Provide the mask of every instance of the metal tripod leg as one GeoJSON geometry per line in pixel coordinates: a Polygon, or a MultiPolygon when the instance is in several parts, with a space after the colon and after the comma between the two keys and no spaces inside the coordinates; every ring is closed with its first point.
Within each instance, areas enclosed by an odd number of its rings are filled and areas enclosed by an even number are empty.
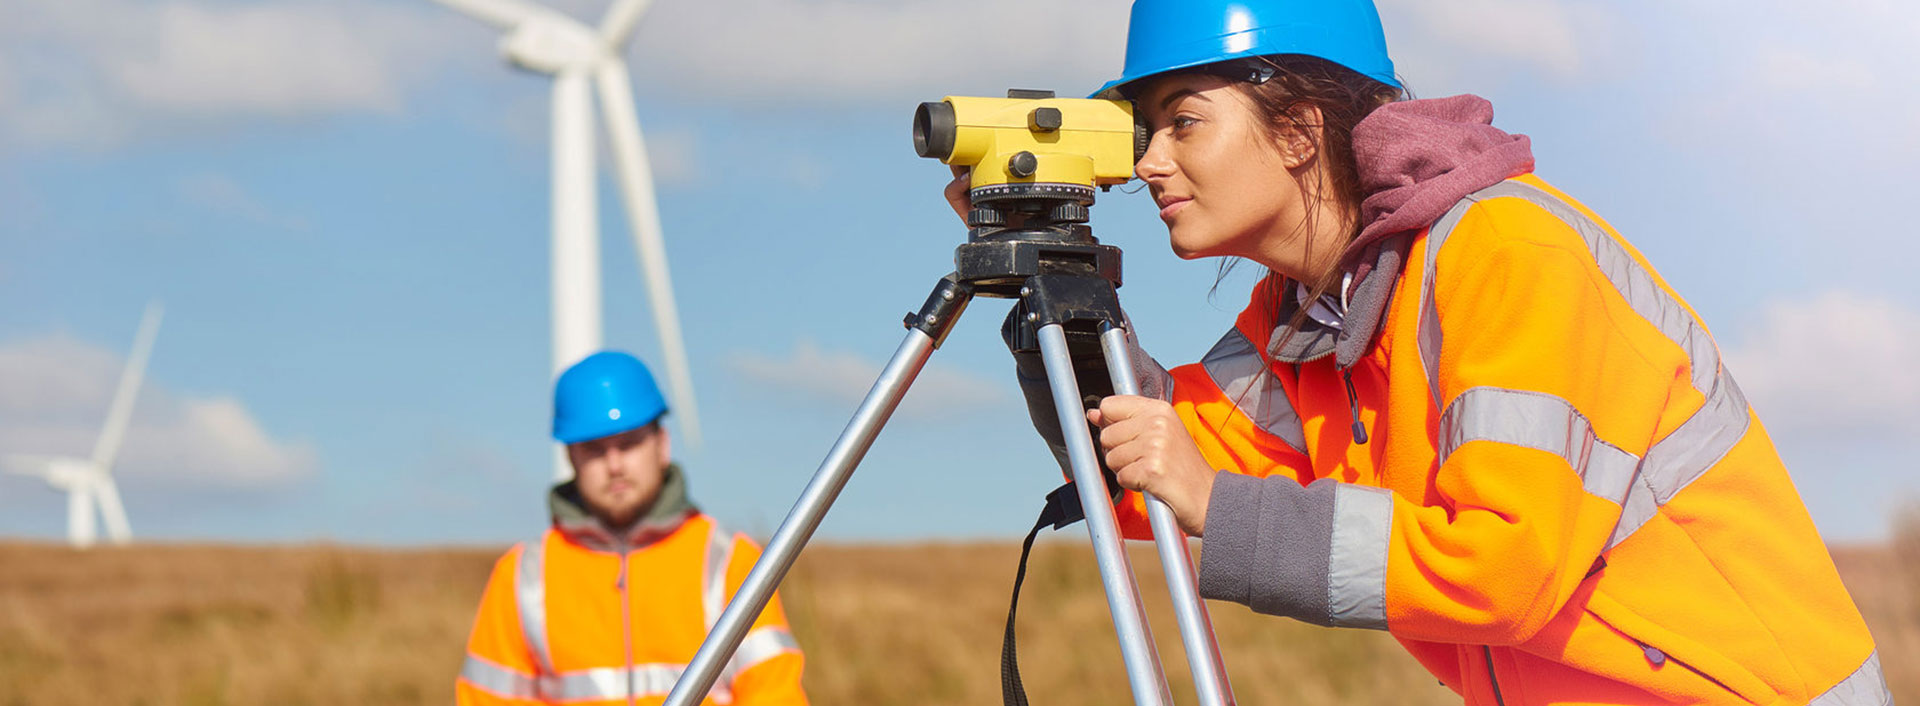
{"type": "Polygon", "coordinates": [[[1119,531],[1087,425],[1079,388],[1063,327],[1056,323],[1044,325],[1036,331],[1050,387],[1067,448],[1071,469],[1085,515],[1135,703],[1170,706],[1171,698],[1119,531]]]}
{"type": "Polygon", "coordinates": [[[907,335],[788,514],[667,697],[664,706],[694,706],[704,698],[804,546],[935,348],[941,343],[972,296],[971,288],[948,277],[938,285],[919,314],[909,317],[907,335]]]}
{"type": "MultiPolygon", "coordinates": [[[[1171,508],[1155,496],[1146,493],[1147,511],[1193,677],[1199,703],[1205,706],[1229,706],[1235,703],[1207,609],[1198,594],[1197,583],[1185,533],[1179,527],[1171,508]]],[[[1107,324],[1101,334],[1101,342],[1114,392],[1123,395],[1139,395],[1140,391],[1132,363],[1125,329],[1107,324]]]]}

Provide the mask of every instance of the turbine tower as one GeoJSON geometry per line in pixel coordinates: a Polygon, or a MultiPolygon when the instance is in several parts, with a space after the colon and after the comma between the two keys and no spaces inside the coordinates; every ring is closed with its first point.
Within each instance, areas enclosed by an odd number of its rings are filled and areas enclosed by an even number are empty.
{"type": "Polygon", "coordinates": [[[96,509],[111,544],[124,545],[132,540],[131,528],[110,471],[123,443],[162,316],[162,307],[156,302],[148,305],[108,412],[105,424],[90,457],[11,455],[7,457],[9,469],[20,474],[41,477],[55,488],[68,493],[68,538],[71,545],[82,549],[96,543],[96,509]]]}
{"type": "MultiPolygon", "coordinates": [[[[635,108],[628,69],[619,54],[651,0],[615,0],[597,30],[559,12],[518,0],[435,0],[507,32],[499,46],[509,63],[519,68],[552,76],[551,247],[553,370],[557,373],[603,346],[593,110],[595,89],[613,152],[615,171],[641,270],[648,289],[669,380],[669,390],[683,431],[696,446],[700,435],[690,372],[668,272],[652,177],[635,108]]],[[[556,451],[556,478],[566,478],[572,473],[562,452],[556,451]]]]}

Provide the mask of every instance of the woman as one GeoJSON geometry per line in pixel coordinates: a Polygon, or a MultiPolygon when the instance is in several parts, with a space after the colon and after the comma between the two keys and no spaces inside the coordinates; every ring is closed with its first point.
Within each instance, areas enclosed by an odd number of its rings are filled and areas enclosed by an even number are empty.
{"type": "MultiPolygon", "coordinates": [[[[1782,464],[1696,315],[1627,243],[1588,210],[1535,176],[1528,140],[1490,127],[1491,105],[1476,96],[1404,101],[1369,0],[1139,0],[1134,6],[1124,75],[1096,95],[1134,100],[1153,137],[1135,172],[1152,192],[1179,257],[1244,257],[1270,270],[1236,324],[1202,361],[1143,382],[1151,397],[1109,397],[1088,415],[1121,485],[1165,499],[1187,532],[1203,537],[1201,593],[1316,624],[1387,630],[1444,683],[1474,704],[1616,703],[1889,704],[1874,645],[1782,464]]],[[[1128,493],[1119,513],[1131,536],[1148,536],[1138,493],[1128,493]]],[[[948,194],[964,210],[964,185],[948,194]]]]}

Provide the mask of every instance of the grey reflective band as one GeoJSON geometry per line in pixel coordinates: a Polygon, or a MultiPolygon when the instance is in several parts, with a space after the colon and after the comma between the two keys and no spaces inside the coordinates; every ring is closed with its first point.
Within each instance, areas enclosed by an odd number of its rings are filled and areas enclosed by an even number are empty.
{"type": "MultiPolygon", "coordinates": [[[[1592,219],[1548,192],[1524,183],[1509,180],[1487,187],[1463,199],[1429,229],[1425,255],[1426,266],[1423,293],[1424,314],[1432,314],[1432,273],[1439,250],[1470,206],[1477,202],[1500,198],[1520,198],[1548,212],[1573,229],[1581,237],[1602,273],[1631,308],[1689,355],[1692,385],[1704,395],[1712,388],[1719,365],[1718,351],[1710,336],[1685,307],[1656,282],[1651,272],[1641,266],[1623,246],[1592,219]]],[[[1428,366],[1431,373],[1437,361],[1439,334],[1422,331],[1422,356],[1429,355],[1428,366]],[[1435,344],[1430,350],[1425,344],[1430,337],[1435,344]]],[[[1431,316],[1423,316],[1422,327],[1426,327],[1431,316]]]]}
{"type": "Polygon", "coordinates": [[[1416,339],[1425,369],[1432,399],[1436,410],[1445,408],[1438,389],[1438,365],[1442,336],[1433,294],[1435,262],[1439,251],[1451,233],[1477,199],[1477,193],[1461,200],[1432,225],[1424,242],[1424,268],[1422,272],[1421,301],[1416,339]]]}
{"type": "Polygon", "coordinates": [[[1491,441],[1545,451],[1561,457],[1582,480],[1585,492],[1623,505],[1640,458],[1598,438],[1588,420],[1566,400],[1542,393],[1490,387],[1475,387],[1460,394],[1450,404],[1439,424],[1437,452],[1441,464],[1464,444],[1474,441],[1491,441]]]}
{"type": "Polygon", "coordinates": [[[1342,483],[1335,490],[1333,519],[1328,576],[1328,595],[1329,625],[1337,627],[1353,627],[1385,630],[1387,626],[1385,609],[1386,575],[1393,508],[1392,492],[1379,488],[1342,483]]]}
{"type": "Polygon", "coordinates": [[[782,654],[799,651],[799,646],[788,630],[778,626],[767,626],[753,630],[742,640],[724,671],[725,676],[724,680],[729,683],[741,673],[782,654]]]}
{"type": "Polygon", "coordinates": [[[516,596],[524,639],[538,666],[543,673],[553,673],[553,667],[546,626],[544,567],[544,543],[547,535],[542,535],[524,544],[516,570],[516,596]]]}
{"type": "Polygon", "coordinates": [[[537,699],[534,676],[501,666],[468,653],[459,676],[473,686],[496,696],[507,699],[537,699]]]}
{"type": "Polygon", "coordinates": [[[1653,517],[1658,509],[1720,461],[1748,432],[1751,419],[1748,402],[1730,375],[1723,370],[1716,378],[1716,384],[1701,407],[1675,430],[1648,450],[1639,480],[1632,487],[1613,536],[1607,545],[1609,549],[1623,541],[1653,517]]]}
{"type": "Polygon", "coordinates": [[[1522,198],[1547,211],[1575,229],[1585,242],[1603,274],[1636,313],[1653,325],[1690,356],[1692,385],[1704,395],[1711,390],[1719,365],[1718,348],[1690,311],[1656,282],[1654,276],[1596,222],[1560,199],[1538,188],[1520,182],[1506,181],[1483,190],[1484,198],[1513,197],[1522,198]]]}
{"type": "Polygon", "coordinates": [[[638,698],[667,695],[684,670],[684,666],[668,664],[634,665],[630,670],[616,667],[598,668],[575,671],[541,679],[545,698],[555,701],[577,701],[623,699],[628,698],[629,671],[633,687],[632,696],[638,698]]]}
{"type": "Polygon", "coordinates": [[[710,632],[717,622],[727,603],[727,592],[726,579],[734,542],[732,533],[723,528],[717,520],[710,520],[703,591],[703,603],[706,627],[710,632]]]}
{"type": "Polygon", "coordinates": [[[1894,698],[1887,687],[1876,649],[1857,670],[1827,691],[1809,702],[1809,706],[1891,706],[1894,698]]]}
{"type": "Polygon", "coordinates": [[[1580,235],[1601,272],[1633,310],[1689,355],[1690,383],[1706,397],[1703,405],[1674,431],[1648,449],[1635,474],[1627,477],[1624,497],[1611,492],[1618,487],[1617,466],[1609,465],[1605,478],[1595,479],[1591,456],[1584,483],[1589,491],[1623,505],[1620,519],[1606,549],[1612,549],[1653,518],[1659,508],[1720,461],[1746,435],[1751,420],[1747,400],[1721,365],[1716,345],[1691,313],[1594,220],[1541,188],[1509,180],[1474,193],[1454,206],[1430,228],[1425,243],[1421,309],[1418,330],[1419,347],[1436,409],[1443,409],[1438,384],[1438,365],[1442,339],[1434,297],[1434,270],[1438,252],[1466,212],[1476,203],[1495,198],[1521,198],[1537,206],[1566,223],[1580,235]]]}
{"type": "Polygon", "coordinates": [[[1257,348],[1236,327],[1230,329],[1202,359],[1201,363],[1213,381],[1229,399],[1258,426],[1301,453],[1306,453],[1306,443],[1300,419],[1287,398],[1279,378],[1271,372],[1257,348]]]}

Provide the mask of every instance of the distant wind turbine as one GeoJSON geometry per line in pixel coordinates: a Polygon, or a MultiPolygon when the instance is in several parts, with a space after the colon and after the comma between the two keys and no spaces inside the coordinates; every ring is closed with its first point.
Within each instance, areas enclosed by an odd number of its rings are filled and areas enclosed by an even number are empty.
{"type": "Polygon", "coordinates": [[[84,548],[96,543],[95,509],[111,543],[121,545],[131,542],[132,533],[120,495],[110,473],[124,440],[162,316],[162,308],[156,301],[147,307],[107,415],[105,424],[89,458],[10,454],[6,459],[8,468],[16,473],[42,478],[55,488],[68,493],[68,538],[71,545],[84,548]]]}
{"type": "MultiPolygon", "coordinates": [[[[507,32],[499,47],[512,66],[553,76],[551,189],[553,370],[557,373],[602,347],[602,322],[592,90],[597,86],[602,117],[610,138],[619,186],[662,345],[676,415],[690,442],[698,445],[700,436],[692,382],[667,266],[653,184],[626,66],[619,54],[651,0],[615,0],[597,30],[559,12],[517,0],[435,0],[507,32]]],[[[571,475],[563,456],[556,461],[556,477],[571,475]]]]}

